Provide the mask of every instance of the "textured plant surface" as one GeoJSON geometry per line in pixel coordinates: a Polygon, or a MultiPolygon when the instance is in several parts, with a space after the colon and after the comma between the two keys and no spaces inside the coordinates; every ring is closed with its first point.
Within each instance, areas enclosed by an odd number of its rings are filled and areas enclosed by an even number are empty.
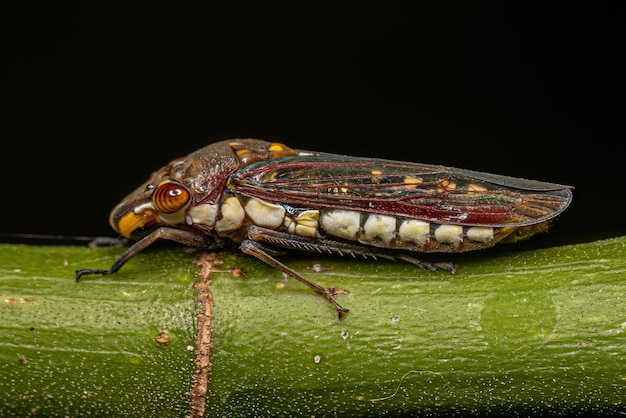
{"type": "MultiPolygon", "coordinates": [[[[255,260],[235,252],[220,252],[210,271],[209,289],[212,299],[210,329],[210,370],[205,403],[207,416],[332,416],[489,414],[504,413],[560,415],[625,413],[626,391],[626,237],[590,243],[532,251],[485,252],[454,257],[458,274],[424,271],[404,263],[310,256],[289,256],[281,259],[317,283],[350,291],[336,297],[351,313],[340,321],[330,305],[310,289],[255,260]]],[[[78,284],[74,280],[74,269],[107,267],[123,249],[0,245],[0,416],[188,416],[196,392],[192,390],[199,365],[196,355],[207,356],[197,345],[198,314],[207,298],[193,285],[199,281],[201,252],[169,247],[151,249],[135,257],[117,275],[88,277],[78,284]]]]}

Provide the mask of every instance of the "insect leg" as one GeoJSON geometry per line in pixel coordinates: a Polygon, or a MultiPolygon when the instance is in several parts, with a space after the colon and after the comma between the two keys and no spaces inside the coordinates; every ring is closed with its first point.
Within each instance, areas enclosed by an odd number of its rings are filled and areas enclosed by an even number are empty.
{"type": "Polygon", "coordinates": [[[391,251],[386,251],[372,247],[325,239],[313,239],[255,226],[251,226],[248,230],[248,237],[253,240],[263,242],[273,246],[289,249],[304,251],[330,254],[359,256],[376,259],[383,258],[394,261],[401,260],[408,262],[426,270],[436,271],[441,269],[448,270],[454,274],[456,270],[455,266],[451,263],[444,262],[434,263],[426,262],[401,252],[391,251]]]}
{"type": "Polygon", "coordinates": [[[271,266],[285,273],[306,285],[321,295],[334,306],[338,313],[340,319],[350,311],[342,307],[334,298],[333,288],[327,289],[314,282],[309,280],[291,268],[277,260],[271,255],[268,252],[263,245],[258,242],[250,240],[244,240],[240,246],[241,251],[247,255],[251,255],[271,266]]]}
{"type": "Polygon", "coordinates": [[[408,262],[417,266],[423,269],[432,271],[443,270],[447,270],[454,274],[456,273],[456,266],[449,262],[440,262],[434,263],[426,262],[405,254],[400,254],[393,256],[396,258],[408,262]]]}
{"type": "Polygon", "coordinates": [[[109,269],[84,269],[76,271],[76,281],[79,282],[82,276],[90,274],[97,274],[108,275],[116,272],[129,260],[137,254],[155,242],[160,239],[170,240],[187,246],[210,249],[220,248],[222,244],[218,237],[207,236],[180,229],[167,227],[160,227],[131,246],[113,263],[109,269]]]}

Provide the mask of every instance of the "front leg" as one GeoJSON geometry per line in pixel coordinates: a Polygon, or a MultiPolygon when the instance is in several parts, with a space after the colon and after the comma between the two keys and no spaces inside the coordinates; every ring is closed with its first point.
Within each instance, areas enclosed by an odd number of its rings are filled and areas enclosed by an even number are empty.
{"type": "Polygon", "coordinates": [[[110,268],[105,270],[99,269],[82,269],[76,271],[76,281],[79,282],[83,275],[96,274],[108,275],[116,272],[129,260],[137,254],[158,240],[164,239],[176,242],[191,247],[205,248],[209,250],[221,248],[223,244],[221,240],[216,236],[201,235],[194,232],[168,227],[160,227],[142,239],[138,241],[130,247],[112,264],[110,268]]]}

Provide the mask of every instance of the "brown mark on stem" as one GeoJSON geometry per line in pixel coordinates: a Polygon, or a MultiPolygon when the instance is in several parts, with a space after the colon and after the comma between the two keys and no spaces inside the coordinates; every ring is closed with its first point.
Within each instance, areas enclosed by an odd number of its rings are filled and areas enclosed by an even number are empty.
{"type": "Polygon", "coordinates": [[[213,346],[212,341],[213,319],[213,310],[212,312],[213,301],[210,288],[211,282],[210,275],[214,271],[214,266],[221,264],[215,253],[204,253],[199,260],[194,260],[194,263],[200,267],[198,274],[201,280],[194,285],[197,290],[197,301],[200,308],[197,314],[198,325],[195,344],[196,350],[196,357],[195,361],[196,369],[193,387],[191,393],[190,418],[205,417],[211,367],[211,354],[213,346]]]}

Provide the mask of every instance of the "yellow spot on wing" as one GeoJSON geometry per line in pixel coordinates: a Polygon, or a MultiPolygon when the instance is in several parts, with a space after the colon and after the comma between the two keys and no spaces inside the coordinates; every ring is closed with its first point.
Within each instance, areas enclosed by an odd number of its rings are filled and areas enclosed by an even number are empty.
{"type": "Polygon", "coordinates": [[[423,183],[423,179],[418,177],[410,176],[405,176],[403,180],[404,186],[408,188],[414,188],[418,185],[422,183],[423,183]]]}
{"type": "Polygon", "coordinates": [[[456,183],[452,182],[448,179],[446,179],[439,181],[437,185],[438,191],[438,192],[443,193],[453,190],[455,190],[457,186],[456,183]]]}
{"type": "Polygon", "coordinates": [[[469,184],[467,188],[468,192],[486,192],[488,189],[482,186],[474,184],[469,184]]]}

